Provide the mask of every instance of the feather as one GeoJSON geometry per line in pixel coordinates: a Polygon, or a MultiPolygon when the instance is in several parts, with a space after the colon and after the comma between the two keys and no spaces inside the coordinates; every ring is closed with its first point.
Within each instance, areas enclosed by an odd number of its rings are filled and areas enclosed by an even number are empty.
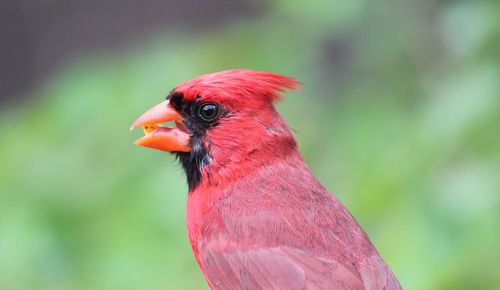
{"type": "Polygon", "coordinates": [[[299,154],[293,154],[286,159],[287,163],[273,162],[246,177],[238,179],[222,188],[201,188],[191,192],[188,198],[188,216],[197,216],[198,223],[188,225],[196,249],[198,261],[207,278],[212,289],[388,289],[401,289],[391,271],[382,260],[362,229],[341,203],[323,187],[319,183],[312,175],[299,154]],[[207,207],[199,208],[191,202],[196,200],[207,207]]]}
{"type": "Polygon", "coordinates": [[[175,92],[183,92],[185,100],[193,100],[200,96],[207,98],[214,97],[218,99],[227,101],[242,100],[248,103],[252,103],[252,101],[258,101],[273,102],[281,100],[281,93],[288,89],[297,90],[300,83],[296,79],[269,72],[256,71],[245,69],[233,69],[210,74],[206,74],[189,81],[185,82],[174,89],[175,92]]]}

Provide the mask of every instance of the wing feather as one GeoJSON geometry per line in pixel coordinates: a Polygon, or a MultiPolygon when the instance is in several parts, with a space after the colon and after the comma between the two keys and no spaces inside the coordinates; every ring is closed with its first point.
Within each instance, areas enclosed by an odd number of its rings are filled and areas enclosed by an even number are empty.
{"type": "Polygon", "coordinates": [[[216,193],[224,197],[217,201],[216,206],[205,217],[195,247],[199,252],[198,260],[212,289],[248,289],[257,290],[264,289],[309,290],[314,289],[363,290],[395,290],[401,288],[392,272],[379,255],[367,236],[355,220],[342,204],[317,182],[303,162],[299,160],[290,172],[290,164],[280,163],[262,169],[249,178],[242,178],[236,183],[216,193]]]}
{"type": "Polygon", "coordinates": [[[284,289],[291,290],[314,289],[332,289],[345,290],[364,289],[359,274],[330,259],[320,259],[316,257],[307,255],[299,250],[285,247],[251,249],[244,251],[234,249],[227,251],[213,251],[209,250],[207,255],[202,258],[210,282],[213,289],[277,290],[284,289]]]}

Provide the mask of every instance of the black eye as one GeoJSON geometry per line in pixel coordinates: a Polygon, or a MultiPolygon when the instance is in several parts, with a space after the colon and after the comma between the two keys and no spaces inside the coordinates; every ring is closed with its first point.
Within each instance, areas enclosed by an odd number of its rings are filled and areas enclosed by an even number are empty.
{"type": "Polygon", "coordinates": [[[210,103],[209,103],[201,106],[199,110],[199,116],[205,121],[209,122],[214,120],[218,117],[219,113],[219,108],[216,104],[210,103]]]}

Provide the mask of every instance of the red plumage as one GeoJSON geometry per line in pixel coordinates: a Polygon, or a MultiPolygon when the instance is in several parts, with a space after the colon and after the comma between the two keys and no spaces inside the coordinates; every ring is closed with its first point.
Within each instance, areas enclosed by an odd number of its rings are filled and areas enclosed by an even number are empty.
{"type": "Polygon", "coordinates": [[[300,84],[296,79],[269,72],[265,72],[242,69],[235,69],[215,73],[202,75],[192,80],[183,83],[175,88],[176,91],[183,93],[186,100],[194,99],[198,96],[202,96],[207,99],[223,100],[227,102],[233,100],[243,100],[247,105],[262,101],[270,103],[281,100],[280,93],[288,89],[297,90],[300,84]]]}
{"type": "Polygon", "coordinates": [[[229,113],[201,137],[203,147],[208,153],[208,161],[199,166],[201,173],[200,182],[190,190],[187,202],[187,225],[190,242],[196,258],[211,288],[218,289],[402,289],[393,274],[380,256],[365,233],[344,206],[318,182],[302,158],[292,133],[273,105],[274,101],[280,100],[280,93],[287,89],[296,89],[299,84],[295,79],[274,74],[247,70],[231,70],[202,76],[180,85],[173,90],[182,95],[185,101],[212,102],[221,104],[229,113]]]}

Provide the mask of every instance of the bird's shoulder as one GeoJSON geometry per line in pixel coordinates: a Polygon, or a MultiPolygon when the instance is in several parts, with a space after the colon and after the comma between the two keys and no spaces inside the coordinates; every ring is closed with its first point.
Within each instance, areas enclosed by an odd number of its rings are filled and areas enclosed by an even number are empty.
{"type": "Polygon", "coordinates": [[[209,239],[215,236],[234,241],[241,245],[250,245],[257,241],[260,245],[277,246],[288,246],[294,248],[305,248],[313,254],[320,254],[327,258],[335,255],[337,259],[351,260],[356,257],[349,256],[356,252],[369,252],[373,246],[364,232],[353,217],[337,198],[327,191],[307,169],[294,168],[294,170],[284,171],[279,167],[261,171],[248,178],[244,178],[224,188],[220,198],[211,208],[210,212],[205,217],[201,229],[202,237],[209,239]]]}
{"type": "Polygon", "coordinates": [[[214,204],[201,227],[201,234],[197,242],[200,263],[204,272],[214,289],[399,289],[393,274],[380,257],[364,232],[352,216],[336,197],[330,194],[312,175],[309,171],[293,170],[286,172],[279,168],[269,171],[264,171],[249,178],[244,178],[223,189],[220,199],[214,204]],[[235,288],[230,285],[240,285],[235,288]]]}

